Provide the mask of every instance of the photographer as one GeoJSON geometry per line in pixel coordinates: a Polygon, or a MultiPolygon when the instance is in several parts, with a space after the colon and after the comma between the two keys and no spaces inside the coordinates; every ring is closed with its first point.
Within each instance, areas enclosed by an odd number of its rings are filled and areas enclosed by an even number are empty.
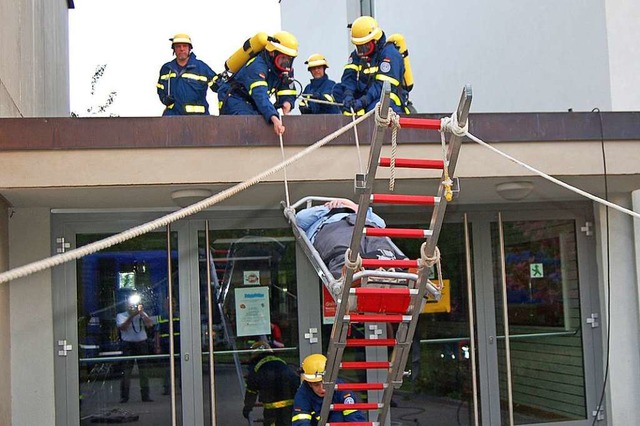
{"type": "MultiPolygon", "coordinates": [[[[145,312],[139,294],[134,294],[129,297],[127,305],[127,311],[118,313],[116,317],[116,322],[122,343],[123,356],[143,356],[149,354],[146,328],[151,328],[154,324],[154,320],[145,312]]],[[[148,366],[147,361],[142,359],[130,358],[123,362],[123,375],[121,383],[121,396],[120,403],[126,403],[129,399],[129,394],[131,374],[135,361],[138,365],[142,401],[149,402],[153,402],[149,395],[149,389],[148,366]]]]}

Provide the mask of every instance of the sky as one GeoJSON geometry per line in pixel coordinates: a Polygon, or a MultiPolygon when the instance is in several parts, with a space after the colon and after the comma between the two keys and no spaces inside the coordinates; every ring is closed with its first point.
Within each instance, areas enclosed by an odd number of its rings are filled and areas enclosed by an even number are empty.
{"type": "MultiPolygon", "coordinates": [[[[281,24],[279,0],[181,0],[177,1],[159,0],[74,0],[75,8],[69,11],[70,83],[71,110],[81,117],[94,116],[85,110],[103,104],[110,92],[117,92],[114,103],[102,116],[114,115],[125,117],[160,116],[164,110],[155,90],[161,65],[173,59],[170,38],[177,33],[186,33],[191,36],[196,56],[205,62],[217,73],[223,70],[226,59],[240,47],[246,39],[259,32],[273,33],[280,30],[281,24]],[[91,96],[91,81],[97,66],[107,64],[104,75],[98,82],[95,95],[91,96]]],[[[215,94],[209,90],[210,113],[217,114],[217,99],[215,94]]]]}

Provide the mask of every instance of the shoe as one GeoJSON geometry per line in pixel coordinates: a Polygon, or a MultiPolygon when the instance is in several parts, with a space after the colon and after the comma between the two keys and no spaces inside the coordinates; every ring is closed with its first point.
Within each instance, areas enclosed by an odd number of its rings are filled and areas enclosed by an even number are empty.
{"type": "Polygon", "coordinates": [[[120,403],[127,403],[129,399],[129,398],[122,397],[120,400],[120,403]]]}
{"type": "Polygon", "coordinates": [[[154,402],[154,400],[148,397],[144,398],[142,398],[142,401],[145,402],[154,402]]]}

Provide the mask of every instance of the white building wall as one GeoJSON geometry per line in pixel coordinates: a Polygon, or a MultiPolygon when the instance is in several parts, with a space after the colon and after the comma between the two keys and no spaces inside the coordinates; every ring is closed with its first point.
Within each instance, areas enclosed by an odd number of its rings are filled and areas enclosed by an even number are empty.
{"type": "MultiPolygon", "coordinates": [[[[637,85],[640,80],[640,55],[632,55],[640,48],[633,40],[639,40],[637,21],[639,4],[625,0],[591,0],[524,0],[515,2],[507,0],[441,2],[432,0],[374,0],[375,17],[388,36],[398,31],[406,36],[415,82],[411,97],[419,112],[450,112],[454,107],[463,84],[472,84],[474,91],[473,112],[518,112],[577,111],[589,111],[596,107],[602,110],[640,110],[640,94],[626,89],[637,85]]],[[[330,76],[338,81],[347,55],[353,47],[349,44],[345,21],[352,21],[359,10],[359,0],[331,0],[319,6],[307,1],[282,3],[282,26],[299,37],[302,60],[296,63],[298,77],[305,85],[309,78],[302,63],[309,51],[322,50],[331,62],[330,76]]]]}
{"type": "Polygon", "coordinates": [[[640,38],[640,26],[638,22],[640,18],[640,2],[631,0],[606,0],[606,11],[608,34],[608,44],[610,61],[609,65],[610,69],[612,100],[612,109],[616,111],[636,111],[640,109],[640,92],[638,88],[640,81],[640,38]]]}
{"type": "MultiPolygon", "coordinates": [[[[11,389],[12,426],[53,425],[55,418],[54,367],[54,346],[51,281],[51,269],[9,282],[10,327],[11,389]]],[[[9,221],[10,269],[50,256],[50,211],[47,207],[37,209],[17,209],[9,221]]]]}
{"type": "Polygon", "coordinates": [[[69,115],[68,40],[68,6],[66,0],[0,0],[0,16],[2,20],[0,27],[0,39],[2,46],[0,50],[0,117],[56,117],[69,115]]]}
{"type": "MultiPolygon", "coordinates": [[[[634,244],[633,217],[613,209],[609,210],[607,233],[607,224],[606,207],[598,205],[596,212],[600,266],[600,282],[605,284],[600,286],[600,294],[603,334],[604,369],[606,366],[606,355],[609,351],[609,368],[605,416],[609,425],[627,425],[638,424],[638,408],[640,404],[640,382],[637,374],[640,363],[640,352],[638,348],[638,336],[640,336],[640,321],[637,267],[638,258],[635,252],[634,244]],[[607,325],[610,321],[610,337],[607,341],[607,325]]],[[[623,207],[630,208],[631,202],[630,194],[617,194],[610,197],[610,201],[623,207]]]]}

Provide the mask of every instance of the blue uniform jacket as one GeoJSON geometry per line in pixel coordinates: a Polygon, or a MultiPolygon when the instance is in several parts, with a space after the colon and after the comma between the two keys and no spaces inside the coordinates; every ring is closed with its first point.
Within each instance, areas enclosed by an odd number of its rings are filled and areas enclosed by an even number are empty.
{"type": "MultiPolygon", "coordinates": [[[[314,426],[318,424],[322,406],[323,398],[318,396],[305,381],[300,385],[294,399],[292,419],[292,426],[314,426]]],[[[364,414],[358,410],[346,410],[342,411],[331,411],[327,422],[359,422],[366,421],[364,414]]],[[[353,392],[335,390],[333,396],[332,403],[337,403],[352,404],[357,402],[356,396],[353,392]]],[[[342,382],[338,379],[338,383],[342,382]]]]}
{"type": "Polygon", "coordinates": [[[403,92],[402,85],[405,68],[402,56],[392,43],[386,44],[386,38],[383,34],[376,47],[376,52],[368,64],[364,59],[358,56],[355,49],[351,54],[348,62],[345,66],[341,80],[340,96],[335,96],[342,102],[341,98],[350,96],[357,100],[362,98],[366,106],[362,113],[372,110],[381,97],[383,81],[389,81],[391,88],[391,100],[390,105],[395,112],[404,112],[403,101],[406,97],[403,92]]]}
{"type": "Polygon", "coordinates": [[[272,116],[278,116],[276,109],[270,100],[270,95],[276,93],[276,104],[282,104],[288,101],[292,109],[295,105],[296,92],[293,83],[285,85],[278,74],[271,67],[265,50],[263,53],[250,60],[226,83],[218,91],[218,96],[222,104],[221,114],[228,115],[262,115],[269,124],[272,116]]]}
{"type": "Polygon", "coordinates": [[[332,91],[336,83],[325,74],[324,76],[318,79],[311,79],[310,83],[303,89],[302,98],[300,102],[300,111],[304,114],[337,114],[341,112],[338,107],[334,105],[323,104],[311,102],[306,102],[305,98],[313,97],[313,98],[327,101],[334,102],[332,91]]]}
{"type": "Polygon", "coordinates": [[[175,115],[185,115],[200,114],[209,115],[208,104],[206,97],[208,88],[213,88],[213,84],[217,80],[216,73],[205,63],[197,59],[195,54],[191,53],[185,67],[180,67],[175,59],[165,64],[161,68],[157,85],[157,92],[161,102],[166,105],[166,99],[169,95],[175,100],[173,104],[166,106],[162,116],[175,115]]]}

